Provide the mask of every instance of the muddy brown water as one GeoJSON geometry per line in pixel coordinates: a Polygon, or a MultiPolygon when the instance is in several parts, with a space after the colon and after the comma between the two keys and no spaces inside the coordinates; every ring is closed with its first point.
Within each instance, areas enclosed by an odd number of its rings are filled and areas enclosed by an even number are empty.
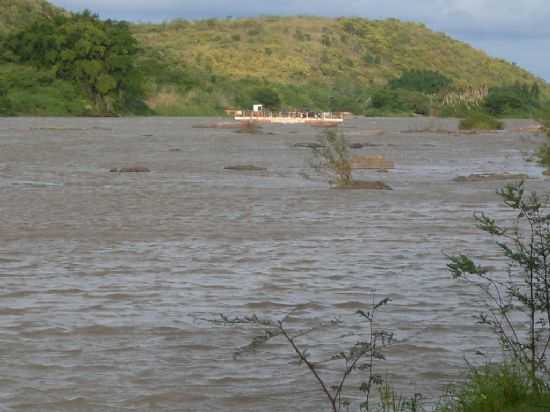
{"type": "MultiPolygon", "coordinates": [[[[528,122],[508,122],[507,131],[495,134],[465,135],[413,132],[425,128],[457,128],[454,120],[412,119],[358,119],[346,122],[344,130],[350,141],[376,144],[353,153],[384,155],[398,166],[387,174],[358,170],[357,176],[385,181],[394,191],[331,191],[323,177],[310,167],[311,150],[292,147],[298,142],[314,142],[319,129],[297,126],[267,127],[261,135],[236,134],[233,130],[192,128],[213,119],[20,119],[0,119],[0,411],[327,411],[321,392],[310,375],[295,363],[288,348],[276,339],[261,352],[233,360],[233,351],[247,343],[257,331],[212,323],[219,313],[279,318],[293,310],[291,328],[302,328],[339,317],[359,334],[364,330],[352,313],[385,296],[393,300],[379,315],[380,325],[394,332],[397,340],[378,369],[404,394],[420,393],[435,400],[444,386],[464,377],[465,358],[474,359],[477,349],[498,357],[495,339],[471,317],[481,306],[477,291],[452,280],[446,269],[445,253],[467,252],[501,265],[489,240],[474,229],[472,213],[481,210],[503,217],[508,216],[494,192],[503,182],[453,183],[455,176],[495,172],[528,173],[528,188],[550,191],[541,169],[525,160],[543,138],[510,129],[526,126],[528,122]],[[151,174],[111,174],[108,170],[137,164],[150,168],[151,174]],[[268,171],[246,172],[223,170],[228,165],[253,164],[268,171]],[[372,136],[372,129],[384,129],[384,135],[372,136]]],[[[355,337],[333,329],[304,339],[314,357],[326,356],[339,348],[337,342],[352,344],[355,337]]],[[[336,365],[321,370],[334,377],[336,365]]]]}

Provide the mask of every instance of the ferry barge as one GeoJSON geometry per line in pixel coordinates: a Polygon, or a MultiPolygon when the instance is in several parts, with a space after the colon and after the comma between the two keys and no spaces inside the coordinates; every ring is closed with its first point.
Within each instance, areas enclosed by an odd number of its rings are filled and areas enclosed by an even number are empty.
{"type": "Polygon", "coordinates": [[[310,112],[306,111],[284,112],[273,112],[264,110],[263,105],[254,105],[252,110],[238,110],[234,112],[234,119],[242,122],[247,121],[278,124],[296,124],[319,125],[337,125],[344,122],[344,118],[343,114],[327,112],[310,112]]]}

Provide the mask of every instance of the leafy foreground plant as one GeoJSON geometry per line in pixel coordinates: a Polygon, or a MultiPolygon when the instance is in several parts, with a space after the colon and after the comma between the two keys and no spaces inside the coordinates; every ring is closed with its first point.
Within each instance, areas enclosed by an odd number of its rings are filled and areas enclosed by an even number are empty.
{"type": "Polygon", "coordinates": [[[450,257],[449,269],[455,278],[459,278],[480,288],[486,299],[488,310],[477,315],[479,323],[489,326],[496,335],[505,351],[527,376],[531,390],[541,393],[549,382],[550,372],[547,355],[550,344],[550,217],[547,201],[543,202],[535,193],[525,194],[523,182],[509,185],[498,191],[504,202],[516,215],[511,227],[502,226],[493,219],[482,213],[475,216],[478,228],[494,237],[497,245],[509,261],[507,274],[492,274],[489,269],[475,264],[473,260],[464,255],[450,257]]]}
{"type": "Polygon", "coordinates": [[[465,384],[450,390],[448,398],[439,405],[436,412],[541,412],[550,410],[550,391],[535,392],[530,384],[529,378],[523,369],[511,364],[506,363],[498,365],[488,365],[471,371],[465,384]]]}
{"type": "MultiPolygon", "coordinates": [[[[320,387],[330,407],[333,412],[349,411],[352,406],[352,401],[343,394],[350,390],[348,383],[353,374],[363,372],[367,375],[357,387],[360,400],[358,407],[361,412],[373,411],[373,403],[374,389],[378,388],[381,401],[377,410],[385,412],[414,412],[420,410],[420,400],[418,396],[410,400],[405,400],[395,395],[389,386],[384,384],[383,378],[376,370],[376,362],[385,359],[382,350],[393,342],[393,334],[378,328],[375,321],[376,313],[391,300],[386,298],[371,307],[368,312],[360,310],[355,313],[360,319],[367,323],[366,333],[358,336],[358,341],[349,348],[341,351],[329,357],[326,361],[312,359],[302,339],[310,334],[332,327],[343,327],[343,322],[339,320],[323,323],[309,329],[293,330],[287,324],[292,312],[280,320],[264,319],[255,316],[230,318],[221,314],[221,322],[226,325],[249,326],[262,328],[262,333],[252,339],[251,343],[235,352],[234,357],[237,358],[247,353],[255,352],[272,339],[281,338],[289,345],[300,364],[305,366],[320,387]],[[335,362],[340,364],[340,373],[338,378],[334,380],[322,374],[320,366],[335,362]]],[[[357,334],[355,328],[353,333],[357,334]]]]}

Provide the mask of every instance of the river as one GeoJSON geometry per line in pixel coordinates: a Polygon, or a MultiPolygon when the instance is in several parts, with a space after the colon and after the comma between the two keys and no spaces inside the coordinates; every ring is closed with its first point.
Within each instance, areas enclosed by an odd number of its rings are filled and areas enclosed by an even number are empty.
{"type": "MultiPolygon", "coordinates": [[[[474,228],[473,212],[484,211],[503,218],[509,216],[494,192],[505,182],[455,183],[452,178],[479,172],[528,173],[530,189],[549,192],[550,186],[535,163],[525,161],[543,138],[514,128],[525,127],[528,121],[509,121],[504,133],[471,135],[421,131],[426,128],[456,130],[457,121],[437,119],[358,119],[347,121],[343,129],[349,141],[371,143],[353,154],[381,154],[397,164],[391,172],[357,171],[355,177],[384,180],[393,191],[335,190],[328,187],[327,179],[311,167],[311,150],[292,146],[298,142],[315,142],[319,129],[297,125],[265,127],[259,135],[239,134],[227,129],[192,128],[213,119],[138,118],[104,119],[17,118],[0,120],[0,411],[328,411],[318,386],[280,338],[258,352],[234,359],[232,354],[260,331],[216,323],[220,313],[236,316],[253,314],[277,320],[292,311],[290,327],[298,329],[341,318],[357,333],[364,332],[359,320],[354,327],[354,312],[386,296],[393,300],[378,314],[379,326],[395,332],[395,342],[377,368],[404,394],[422,393],[428,399],[436,399],[447,384],[464,378],[465,357],[474,361],[478,349],[498,357],[497,340],[471,318],[482,306],[478,291],[450,278],[444,254],[464,252],[501,264],[489,239],[474,228]],[[137,164],[150,168],[151,173],[110,173],[108,169],[137,164]],[[257,172],[228,171],[225,166],[251,163],[268,169],[257,172]]],[[[301,339],[315,357],[330,354],[357,339],[346,332],[331,329],[301,339]]],[[[336,374],[334,365],[321,372],[336,374]]]]}

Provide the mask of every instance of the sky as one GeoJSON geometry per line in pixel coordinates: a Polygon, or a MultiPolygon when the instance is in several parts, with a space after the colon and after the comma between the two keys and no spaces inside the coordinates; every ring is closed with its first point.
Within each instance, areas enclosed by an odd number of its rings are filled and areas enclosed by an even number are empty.
{"type": "Polygon", "coordinates": [[[103,18],[109,18],[142,22],[158,22],[177,18],[190,19],[237,17],[268,15],[315,15],[335,17],[344,16],[358,16],[372,19],[391,18],[422,22],[434,30],[443,32],[483,50],[491,55],[514,62],[550,82],[550,0],[346,0],[244,0],[52,0],[54,4],[70,10],[77,11],[87,8],[97,13],[103,18]]]}

